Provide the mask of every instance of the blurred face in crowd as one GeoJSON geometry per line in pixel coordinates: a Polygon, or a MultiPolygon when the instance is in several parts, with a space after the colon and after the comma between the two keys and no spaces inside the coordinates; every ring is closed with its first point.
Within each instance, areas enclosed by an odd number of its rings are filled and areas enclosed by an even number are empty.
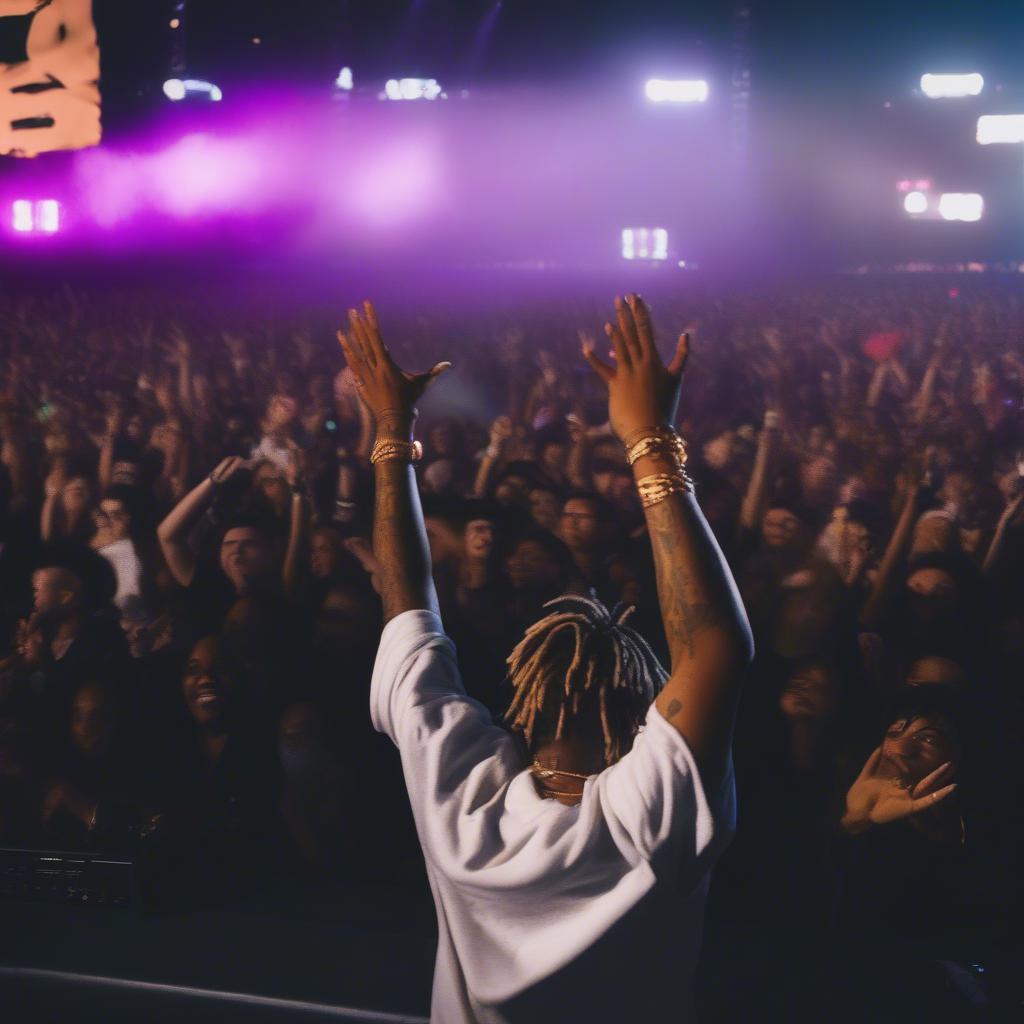
{"type": "Polygon", "coordinates": [[[190,653],[182,679],[183,694],[186,706],[193,719],[201,726],[208,727],[223,721],[228,705],[228,687],[221,658],[220,642],[217,637],[209,636],[199,641],[190,653]]]}
{"type": "Polygon", "coordinates": [[[341,539],[334,530],[321,528],[314,531],[311,543],[311,569],[314,576],[318,579],[327,579],[338,570],[341,559],[342,544],[341,539]]]}
{"type": "Polygon", "coordinates": [[[530,493],[529,499],[530,511],[533,521],[543,529],[553,532],[557,531],[560,518],[560,503],[555,493],[543,488],[534,488],[530,493]]]}
{"type": "Polygon", "coordinates": [[[878,774],[900,779],[904,785],[914,785],[930,773],[948,761],[957,762],[957,751],[955,743],[945,723],[938,716],[921,716],[911,719],[899,719],[890,724],[884,737],[878,774]]]}
{"type": "Polygon", "coordinates": [[[820,456],[810,460],[803,465],[801,474],[803,494],[807,502],[816,506],[831,505],[835,499],[838,483],[837,468],[832,458],[827,456],[820,456]]]}
{"type": "Polygon", "coordinates": [[[520,590],[541,590],[558,584],[561,576],[559,569],[543,546],[534,540],[526,539],[518,542],[506,560],[506,570],[513,588],[520,590]]]}
{"type": "Polygon", "coordinates": [[[593,502],[582,498],[570,498],[563,507],[561,522],[561,535],[568,548],[575,550],[591,550],[600,544],[602,532],[598,511],[593,502]]]}
{"type": "Polygon", "coordinates": [[[271,462],[264,462],[256,470],[254,476],[254,486],[272,505],[279,509],[286,507],[289,501],[289,488],[281,470],[271,462]]]}
{"type": "Polygon", "coordinates": [[[780,709],[787,718],[824,720],[830,718],[835,714],[837,698],[835,679],[827,666],[820,663],[809,663],[800,667],[788,677],[780,697],[780,709]]]}
{"type": "Polygon", "coordinates": [[[530,485],[526,478],[517,474],[509,474],[495,487],[494,498],[501,504],[505,506],[523,506],[528,504],[530,485]]]}
{"type": "Polygon", "coordinates": [[[220,551],[220,566],[237,593],[243,594],[256,583],[269,577],[274,568],[273,552],[268,538],[259,530],[252,527],[235,527],[228,530],[222,541],[220,551]]]}
{"type": "Polygon", "coordinates": [[[951,573],[939,568],[925,568],[912,572],[907,581],[907,586],[911,593],[935,603],[936,607],[951,604],[955,598],[956,592],[956,582],[951,573]]]}
{"type": "Polygon", "coordinates": [[[779,507],[767,510],[762,519],[762,536],[765,543],[768,547],[778,549],[785,548],[793,545],[799,541],[801,534],[801,525],[799,520],[792,512],[787,509],[779,507]]]}
{"type": "Polygon", "coordinates": [[[268,403],[266,421],[266,428],[268,432],[280,431],[289,427],[294,423],[298,414],[298,405],[294,398],[283,394],[279,394],[272,397],[268,403]]]}
{"type": "Polygon", "coordinates": [[[35,571],[32,578],[34,610],[42,617],[48,619],[61,617],[73,609],[76,603],[72,582],[65,571],[53,566],[35,571]]]}
{"type": "Polygon", "coordinates": [[[66,431],[61,428],[57,428],[48,432],[44,439],[44,446],[49,456],[54,456],[66,454],[71,451],[72,445],[70,436],[66,431]]]}
{"type": "Polygon", "coordinates": [[[838,498],[839,504],[848,504],[854,500],[862,498],[866,495],[868,490],[867,483],[863,476],[856,474],[851,474],[845,478],[840,488],[838,498]]]}
{"type": "Polygon", "coordinates": [[[119,499],[105,498],[100,503],[93,516],[97,531],[97,540],[101,546],[123,540],[129,536],[130,516],[123,502],[119,499]]]}
{"type": "Polygon", "coordinates": [[[941,656],[926,656],[916,660],[909,670],[906,681],[907,685],[916,686],[938,685],[961,688],[967,682],[963,671],[957,662],[952,659],[941,656]]]}
{"type": "Polygon", "coordinates": [[[432,457],[444,458],[452,456],[455,450],[457,437],[454,426],[449,423],[439,423],[431,430],[429,436],[431,453],[432,457]]]}
{"type": "Polygon", "coordinates": [[[127,439],[135,444],[141,444],[145,433],[145,422],[142,416],[138,414],[134,414],[128,418],[125,422],[124,432],[127,439]]]}
{"type": "Polygon", "coordinates": [[[922,516],[915,524],[911,549],[913,554],[950,552],[956,548],[958,534],[955,522],[944,513],[929,513],[922,516]]]}
{"type": "Polygon", "coordinates": [[[543,468],[551,473],[557,478],[564,472],[568,454],[568,446],[561,442],[549,442],[543,446],[541,453],[541,464],[543,468]]]}
{"type": "Polygon", "coordinates": [[[714,437],[703,445],[702,452],[705,461],[713,470],[722,471],[731,461],[735,444],[735,436],[733,430],[727,430],[714,437]]]}
{"type": "Polygon", "coordinates": [[[467,557],[472,560],[482,561],[490,557],[493,551],[494,541],[494,526],[491,521],[484,519],[470,520],[467,525],[465,533],[465,552],[467,557]]]}
{"type": "Polygon", "coordinates": [[[96,684],[86,684],[77,691],[72,702],[70,731],[73,745],[79,753],[88,758],[100,758],[110,751],[114,734],[114,708],[108,692],[96,684]]]}
{"type": "Polygon", "coordinates": [[[62,503],[65,510],[68,514],[75,515],[82,513],[89,506],[91,499],[91,485],[85,477],[73,477],[64,486],[62,493],[62,503]]]}

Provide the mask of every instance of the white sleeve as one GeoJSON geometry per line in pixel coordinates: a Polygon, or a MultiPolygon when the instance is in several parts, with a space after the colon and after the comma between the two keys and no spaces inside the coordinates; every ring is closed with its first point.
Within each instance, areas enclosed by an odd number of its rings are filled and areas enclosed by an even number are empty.
{"type": "Polygon", "coordinates": [[[464,823],[481,820],[473,813],[490,804],[523,766],[512,737],[493,722],[486,707],[465,695],[457,665],[454,646],[445,634],[439,617],[428,610],[405,611],[387,624],[383,632],[371,684],[371,718],[376,729],[388,735],[401,751],[404,776],[421,841],[435,862],[451,866],[485,840],[464,823]]]}
{"type": "Polygon", "coordinates": [[[652,702],[644,729],[639,733],[630,752],[595,780],[604,815],[618,846],[625,852],[633,851],[651,864],[656,874],[675,872],[692,864],[695,879],[703,873],[706,859],[717,856],[732,836],[735,822],[735,796],[731,765],[720,785],[712,792],[706,790],[694,758],[681,733],[666,721],[652,702]]]}

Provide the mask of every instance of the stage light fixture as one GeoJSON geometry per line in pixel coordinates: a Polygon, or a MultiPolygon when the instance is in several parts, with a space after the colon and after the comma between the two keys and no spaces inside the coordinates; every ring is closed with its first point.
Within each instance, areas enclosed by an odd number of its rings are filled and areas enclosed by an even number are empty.
{"type": "Polygon", "coordinates": [[[911,191],[905,195],[903,205],[906,212],[911,215],[917,215],[925,213],[928,208],[928,198],[923,191],[911,191]]]}
{"type": "Polygon", "coordinates": [[[982,145],[993,144],[1011,144],[1024,142],[1024,114],[1012,115],[985,115],[978,118],[976,133],[977,142],[982,145]]]}
{"type": "Polygon", "coordinates": [[[940,216],[945,220],[950,221],[976,222],[982,218],[984,205],[982,195],[970,193],[949,193],[941,195],[938,208],[940,216]]]}
{"type": "Polygon", "coordinates": [[[921,76],[920,84],[922,92],[929,98],[957,98],[980,95],[984,87],[983,75],[976,73],[966,74],[925,74],[921,76]]]}
{"type": "Polygon", "coordinates": [[[222,90],[216,85],[205,80],[189,79],[169,79],[164,82],[163,91],[169,100],[177,102],[193,96],[202,96],[214,102],[222,101],[223,95],[222,90]]]}
{"type": "Polygon", "coordinates": [[[51,199],[39,201],[36,205],[36,226],[39,231],[50,234],[57,233],[60,227],[60,205],[58,201],[51,199]]]}
{"type": "Polygon", "coordinates": [[[663,261],[668,259],[668,231],[663,228],[642,228],[624,228],[621,233],[621,254],[623,259],[630,260],[652,260],[663,261]]]}
{"type": "Polygon", "coordinates": [[[14,231],[25,233],[34,231],[33,204],[27,200],[15,200],[12,205],[12,227],[14,231]]]}
{"type": "Polygon", "coordinates": [[[651,79],[646,82],[645,91],[648,100],[657,103],[686,103],[705,102],[709,94],[708,82],[701,80],[677,80],[651,79]]]}
{"type": "Polygon", "coordinates": [[[335,81],[335,87],[342,91],[352,91],[354,87],[354,79],[351,67],[343,67],[340,71],[335,81]]]}
{"type": "Polygon", "coordinates": [[[436,79],[403,78],[388,80],[385,85],[384,95],[386,99],[395,101],[434,100],[442,96],[442,89],[436,79]]]}

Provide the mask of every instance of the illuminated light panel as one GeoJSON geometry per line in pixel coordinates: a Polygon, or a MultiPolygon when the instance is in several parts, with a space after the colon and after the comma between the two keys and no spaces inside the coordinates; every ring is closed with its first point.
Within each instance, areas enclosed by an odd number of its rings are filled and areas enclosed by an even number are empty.
{"type": "Polygon", "coordinates": [[[974,222],[981,219],[984,207],[983,198],[980,194],[964,193],[949,193],[941,195],[938,208],[940,216],[946,221],[955,221],[974,222]]]}
{"type": "Polygon", "coordinates": [[[58,201],[50,199],[41,201],[36,204],[36,226],[39,231],[52,234],[58,232],[60,228],[60,205],[58,201]]]}
{"type": "Polygon", "coordinates": [[[663,261],[668,259],[668,231],[663,228],[625,228],[621,234],[621,250],[622,258],[628,260],[654,260],[663,261]]]}
{"type": "Polygon", "coordinates": [[[434,100],[442,96],[442,89],[436,79],[404,78],[402,79],[391,79],[386,82],[384,93],[386,99],[395,101],[434,100]]]}
{"type": "Polygon", "coordinates": [[[1024,142],[1024,113],[1013,115],[985,115],[978,118],[976,136],[978,143],[982,145],[993,144],[1011,144],[1024,142]]]}
{"type": "Polygon", "coordinates": [[[966,74],[925,74],[921,76],[920,84],[922,92],[930,98],[956,98],[979,95],[984,87],[984,80],[982,75],[978,73],[966,74]]]}
{"type": "Polygon", "coordinates": [[[904,198],[903,204],[905,212],[911,215],[918,215],[926,212],[928,208],[928,198],[922,191],[910,191],[904,198]]]}
{"type": "Polygon", "coordinates": [[[33,207],[31,202],[27,200],[15,200],[12,205],[12,227],[14,231],[27,233],[34,231],[33,207]]]}
{"type": "Polygon", "coordinates": [[[343,67],[340,71],[335,81],[335,87],[340,90],[345,91],[351,91],[354,87],[354,77],[351,67],[343,67]]]}
{"type": "Polygon", "coordinates": [[[184,100],[187,96],[204,95],[212,101],[217,102],[221,101],[223,97],[222,90],[216,85],[205,80],[189,79],[169,79],[164,82],[163,91],[166,97],[174,102],[184,100]]]}
{"type": "Polygon", "coordinates": [[[651,79],[646,82],[645,91],[648,100],[657,103],[689,103],[704,102],[708,99],[709,91],[708,83],[703,80],[677,80],[651,79]]]}

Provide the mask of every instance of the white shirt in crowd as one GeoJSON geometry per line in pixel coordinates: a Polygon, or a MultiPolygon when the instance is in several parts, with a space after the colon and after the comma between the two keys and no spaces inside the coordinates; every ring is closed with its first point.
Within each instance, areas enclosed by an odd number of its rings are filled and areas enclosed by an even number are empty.
{"type": "Polygon", "coordinates": [[[98,552],[110,562],[115,572],[118,587],[113,601],[118,609],[124,611],[125,603],[131,598],[141,596],[142,565],[131,539],[125,538],[99,548],[98,552]]]}
{"type": "Polygon", "coordinates": [[[705,790],[687,743],[653,706],[629,754],[586,783],[581,804],[572,807],[537,795],[521,741],[494,724],[485,708],[464,694],[452,645],[435,613],[411,610],[393,619],[383,631],[371,688],[371,720],[397,744],[437,912],[439,934],[431,1012],[432,1024],[570,1024],[686,1022],[693,1019],[691,981],[700,946],[709,871],[734,830],[735,802],[732,768],[714,793],[705,790]]]}

